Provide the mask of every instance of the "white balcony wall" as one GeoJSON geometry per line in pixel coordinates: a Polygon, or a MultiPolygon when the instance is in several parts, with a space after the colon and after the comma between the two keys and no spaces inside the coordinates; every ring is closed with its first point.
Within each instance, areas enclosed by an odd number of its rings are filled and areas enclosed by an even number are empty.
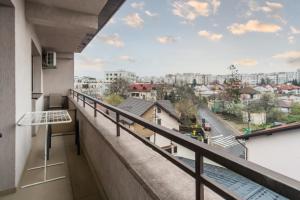
{"type": "Polygon", "coordinates": [[[14,180],[15,174],[15,130],[15,94],[14,90],[15,86],[15,63],[14,56],[15,58],[14,43],[15,45],[14,36],[14,9],[11,7],[4,7],[0,6],[0,134],[2,135],[0,138],[0,178],[1,176],[0,185],[0,191],[5,191],[14,187],[15,179],[14,180]]]}
{"type": "Polygon", "coordinates": [[[3,136],[0,140],[0,175],[1,179],[0,184],[0,192],[13,190],[17,187],[25,165],[28,156],[31,148],[31,127],[20,127],[16,126],[17,121],[21,118],[23,114],[32,110],[31,94],[32,90],[32,42],[40,52],[39,42],[32,26],[26,21],[25,12],[25,5],[24,0],[13,0],[10,4],[11,7],[1,7],[0,18],[1,23],[0,28],[1,35],[0,39],[1,43],[0,47],[1,83],[1,100],[0,113],[1,123],[0,130],[3,136]]]}
{"type": "Polygon", "coordinates": [[[73,53],[67,54],[66,53],[62,54],[58,53],[57,56],[57,64],[56,69],[43,69],[43,79],[44,93],[45,95],[54,94],[59,94],[65,96],[68,94],[70,88],[74,88],[74,55],[73,53]]]}
{"type": "MultiPolygon", "coordinates": [[[[15,9],[15,97],[16,105],[15,122],[17,122],[26,112],[30,112],[32,109],[31,105],[32,81],[32,49],[31,44],[33,40],[35,44],[38,47],[37,37],[34,32],[33,27],[27,23],[25,15],[25,2],[21,0],[15,0],[11,2],[13,2],[15,9]]],[[[20,127],[16,126],[16,130],[15,163],[15,187],[19,183],[27,158],[30,152],[31,146],[31,127],[20,127]]]]}

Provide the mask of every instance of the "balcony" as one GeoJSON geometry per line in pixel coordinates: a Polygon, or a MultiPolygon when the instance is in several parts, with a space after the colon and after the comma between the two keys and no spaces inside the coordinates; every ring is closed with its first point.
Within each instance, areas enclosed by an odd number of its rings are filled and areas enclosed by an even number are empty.
{"type": "Polygon", "coordinates": [[[118,9],[125,0],[90,0],[69,2],[64,0],[47,2],[43,0],[0,0],[0,75],[0,92],[0,103],[0,198],[5,200],[34,199],[51,199],[55,200],[66,199],[109,199],[113,200],[142,199],[186,200],[195,199],[261,199],[265,197],[271,199],[300,199],[300,183],[289,178],[206,145],[173,131],[151,123],[130,113],[111,106],[78,92],[68,89],[74,86],[74,52],[81,52],[85,47],[118,9]],[[41,180],[42,171],[37,170],[33,173],[23,170],[41,164],[43,159],[43,128],[35,129],[16,126],[16,122],[27,112],[40,111],[47,107],[51,95],[63,96],[74,123],[70,126],[64,125],[53,127],[54,133],[62,133],[65,137],[54,137],[49,163],[64,161],[64,165],[52,167],[49,171],[49,178],[63,175],[67,178],[23,189],[19,186],[41,180]],[[172,155],[137,134],[120,122],[120,118],[127,118],[193,152],[195,159],[188,159],[172,155]],[[43,69],[43,53],[46,49],[57,52],[57,63],[55,69],[43,69]],[[80,134],[81,155],[76,155],[74,141],[75,121],[77,125],[76,133],[80,134]],[[33,93],[43,94],[32,101],[33,93]],[[107,116],[106,111],[113,114],[107,116]]]}
{"type": "Polygon", "coordinates": [[[69,105],[77,110],[77,118],[79,122],[81,142],[89,164],[95,173],[97,180],[103,187],[108,199],[120,199],[121,195],[125,199],[151,199],[155,198],[164,199],[195,199],[249,199],[253,198],[262,199],[270,198],[275,199],[296,199],[300,194],[300,184],[296,181],[250,162],[237,158],[199,142],[193,140],[173,131],[148,122],[141,118],[119,109],[111,106],[78,92],[72,90],[69,99],[69,105]],[[144,138],[140,137],[119,121],[120,117],[125,117],[195,152],[195,161],[176,157],[161,149],[144,138]],[[107,115],[107,110],[112,113],[116,115],[107,115]]]}
{"type": "MultiPolygon", "coordinates": [[[[95,182],[84,155],[78,156],[76,153],[76,148],[74,144],[74,136],[72,126],[63,126],[65,127],[54,126],[53,130],[57,136],[57,134],[64,134],[64,137],[53,137],[52,142],[53,147],[50,152],[50,157],[48,164],[60,162],[64,162],[64,165],[53,166],[47,169],[47,178],[49,179],[61,176],[66,176],[66,178],[59,181],[50,182],[26,188],[18,188],[16,192],[4,196],[0,196],[1,200],[41,199],[48,200],[54,199],[59,200],[95,200],[102,199],[95,182]],[[64,130],[64,133],[60,132],[64,130]]],[[[41,126],[39,129],[37,134],[32,138],[32,149],[25,168],[27,169],[34,166],[39,166],[43,165],[44,137],[45,127],[41,126]]],[[[24,171],[22,178],[20,182],[20,186],[26,185],[35,182],[41,181],[43,177],[43,169],[28,171],[24,171]]]]}

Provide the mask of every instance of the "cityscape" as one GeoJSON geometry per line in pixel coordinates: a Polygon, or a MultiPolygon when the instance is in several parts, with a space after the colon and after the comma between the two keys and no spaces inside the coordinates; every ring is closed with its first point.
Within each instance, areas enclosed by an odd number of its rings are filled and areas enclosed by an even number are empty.
{"type": "Polygon", "coordinates": [[[0,0],[0,200],[219,200],[223,199],[252,200],[300,200],[300,23],[299,18],[300,2],[296,0],[84,0],[0,0]]]}

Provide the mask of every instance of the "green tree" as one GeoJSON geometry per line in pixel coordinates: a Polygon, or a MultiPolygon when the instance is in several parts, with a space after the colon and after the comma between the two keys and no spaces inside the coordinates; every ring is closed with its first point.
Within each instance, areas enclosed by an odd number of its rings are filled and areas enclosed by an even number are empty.
{"type": "Polygon", "coordinates": [[[192,86],[192,88],[195,88],[197,86],[197,82],[196,79],[193,79],[192,86]]]}
{"type": "Polygon", "coordinates": [[[300,103],[293,103],[291,109],[291,114],[294,115],[300,115],[300,103]]]}
{"type": "Polygon", "coordinates": [[[271,109],[275,108],[277,104],[277,99],[274,94],[271,94],[267,93],[262,95],[259,101],[259,106],[263,107],[264,111],[268,113],[271,109]]]}
{"type": "Polygon", "coordinates": [[[229,68],[231,74],[229,79],[227,81],[226,79],[225,88],[225,93],[222,94],[222,97],[226,100],[231,101],[235,101],[233,102],[238,103],[240,100],[240,94],[241,82],[239,72],[236,66],[234,65],[230,65],[229,68]]]}
{"type": "Polygon", "coordinates": [[[191,99],[183,99],[175,104],[176,111],[179,113],[180,113],[180,119],[183,125],[187,125],[188,126],[192,124],[194,119],[196,118],[197,110],[197,108],[193,103],[191,99]]]}
{"type": "Polygon", "coordinates": [[[285,121],[287,118],[286,114],[283,113],[283,112],[276,108],[272,108],[267,114],[267,122],[269,123],[278,122],[285,121]]]}
{"type": "Polygon", "coordinates": [[[226,113],[234,116],[238,118],[241,118],[242,116],[242,111],[244,108],[243,104],[231,102],[227,104],[226,104],[224,109],[224,113],[225,111],[226,113]]]}
{"type": "Polygon", "coordinates": [[[106,97],[105,98],[105,102],[114,106],[118,106],[120,104],[124,101],[124,98],[119,95],[115,94],[112,94],[106,97]]]}

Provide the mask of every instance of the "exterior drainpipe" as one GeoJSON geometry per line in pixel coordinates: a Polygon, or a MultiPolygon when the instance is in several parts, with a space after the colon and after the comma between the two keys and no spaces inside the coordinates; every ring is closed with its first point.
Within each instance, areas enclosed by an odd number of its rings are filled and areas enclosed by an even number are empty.
{"type": "Polygon", "coordinates": [[[237,139],[236,140],[237,142],[245,148],[245,160],[248,160],[248,148],[242,143],[237,139]]]}

